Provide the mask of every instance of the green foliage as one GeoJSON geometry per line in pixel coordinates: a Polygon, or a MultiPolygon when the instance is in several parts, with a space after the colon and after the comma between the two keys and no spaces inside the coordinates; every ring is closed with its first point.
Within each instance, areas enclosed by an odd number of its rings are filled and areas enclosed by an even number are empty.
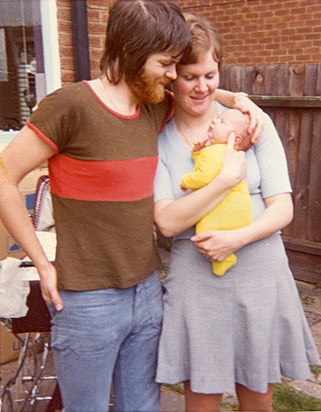
{"type": "Polygon", "coordinates": [[[280,412],[287,411],[321,411],[321,401],[315,398],[299,392],[293,388],[285,382],[281,383],[283,384],[274,385],[273,392],[273,407],[276,411],[280,412]]]}
{"type": "MultiPolygon", "coordinates": [[[[273,385],[273,410],[276,412],[292,412],[315,411],[321,411],[321,400],[314,398],[298,391],[292,387],[285,381],[280,384],[273,385]]],[[[224,397],[222,404],[222,410],[229,411],[236,411],[238,408],[237,400],[232,396],[230,397],[224,397]]],[[[184,388],[182,383],[174,385],[163,385],[166,387],[181,394],[184,394],[184,388]]]]}
{"type": "Polygon", "coordinates": [[[311,366],[310,369],[312,373],[313,373],[316,378],[320,376],[318,375],[321,375],[321,366],[311,366]]]}
{"type": "Polygon", "coordinates": [[[181,394],[184,394],[184,387],[183,383],[180,383],[171,385],[164,384],[163,386],[167,388],[172,390],[181,394]]]}

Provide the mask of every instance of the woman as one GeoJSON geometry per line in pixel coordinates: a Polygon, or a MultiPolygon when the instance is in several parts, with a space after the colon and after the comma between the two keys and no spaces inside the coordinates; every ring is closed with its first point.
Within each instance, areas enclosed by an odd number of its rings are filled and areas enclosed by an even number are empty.
{"type": "Polygon", "coordinates": [[[272,385],[281,381],[281,375],[294,379],[307,379],[310,375],[309,364],[319,364],[320,360],[304,314],[294,280],[289,268],[286,255],[279,231],[291,222],[293,211],[290,185],[285,155],[279,137],[269,117],[264,114],[264,130],[258,143],[245,154],[247,166],[247,181],[250,191],[254,215],[253,222],[244,228],[228,231],[211,231],[195,236],[194,224],[217,204],[234,184],[244,177],[244,152],[233,153],[234,136],[230,137],[222,171],[213,181],[203,188],[187,194],[179,188],[182,175],[193,170],[191,151],[193,144],[204,139],[212,118],[218,116],[225,108],[213,100],[219,81],[219,68],[222,57],[221,44],[216,30],[203,18],[187,14],[186,19],[192,33],[193,45],[191,53],[183,58],[177,69],[177,78],[173,85],[176,104],[175,116],[160,136],[159,141],[160,159],[155,184],[155,221],[162,234],[173,238],[169,274],[165,282],[165,307],[163,329],[160,343],[157,378],[158,382],[173,384],[184,381],[186,411],[218,411],[223,393],[236,391],[241,411],[272,411],[272,385]],[[237,253],[237,264],[221,277],[212,276],[212,261],[221,261],[231,253],[237,253]],[[230,158],[234,156],[234,167],[231,168],[230,158]]]}

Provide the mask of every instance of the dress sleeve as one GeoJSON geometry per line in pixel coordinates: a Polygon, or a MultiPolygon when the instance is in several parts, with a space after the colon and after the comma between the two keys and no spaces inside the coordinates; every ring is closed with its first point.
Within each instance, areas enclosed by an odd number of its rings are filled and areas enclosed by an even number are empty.
{"type": "Polygon", "coordinates": [[[157,169],[154,181],[154,202],[156,202],[160,200],[169,199],[174,199],[174,196],[171,185],[171,181],[170,177],[169,172],[162,159],[161,156],[159,156],[157,169]]]}
{"type": "Polygon", "coordinates": [[[264,128],[259,141],[254,148],[260,172],[261,180],[261,191],[263,198],[266,198],[278,194],[292,192],[289,176],[286,155],[281,141],[277,131],[270,117],[266,114],[264,114],[264,128]]]}

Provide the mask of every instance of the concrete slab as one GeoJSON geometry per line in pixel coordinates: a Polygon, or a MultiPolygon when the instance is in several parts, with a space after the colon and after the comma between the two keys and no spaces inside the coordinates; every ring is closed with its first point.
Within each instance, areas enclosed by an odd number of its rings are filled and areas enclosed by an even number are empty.
{"type": "Polygon", "coordinates": [[[161,412],[183,412],[185,411],[185,407],[184,396],[181,394],[168,388],[164,387],[162,387],[161,396],[161,412]]]}

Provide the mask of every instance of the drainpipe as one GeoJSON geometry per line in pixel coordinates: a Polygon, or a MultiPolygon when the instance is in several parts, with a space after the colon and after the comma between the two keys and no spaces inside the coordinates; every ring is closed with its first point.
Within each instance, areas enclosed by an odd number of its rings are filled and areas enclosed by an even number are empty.
{"type": "Polygon", "coordinates": [[[90,80],[90,70],[89,51],[88,30],[87,5],[87,0],[71,0],[72,10],[72,17],[73,39],[74,59],[75,69],[75,73],[76,81],[90,80]]]}

